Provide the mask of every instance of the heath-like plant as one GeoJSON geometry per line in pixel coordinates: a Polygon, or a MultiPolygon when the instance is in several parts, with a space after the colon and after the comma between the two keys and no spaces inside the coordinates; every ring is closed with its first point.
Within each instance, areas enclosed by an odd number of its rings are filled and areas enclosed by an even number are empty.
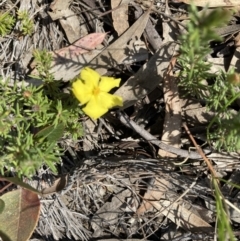
{"type": "MultiPolygon", "coordinates": [[[[227,10],[217,9],[208,14],[205,12],[200,16],[195,6],[191,6],[189,16],[190,20],[187,26],[187,32],[180,37],[180,55],[178,61],[182,69],[179,76],[179,85],[190,95],[200,100],[204,100],[209,110],[213,110],[216,114],[208,125],[207,136],[210,143],[213,139],[215,143],[214,147],[218,149],[233,150],[240,150],[240,126],[239,115],[234,115],[230,108],[229,108],[240,95],[236,88],[239,83],[239,75],[233,71],[227,73],[219,72],[214,74],[210,73],[211,64],[206,61],[206,57],[211,51],[208,43],[213,40],[218,41],[222,39],[216,34],[215,29],[228,21],[231,13],[227,10]],[[210,83],[207,83],[210,79],[210,83]]],[[[212,180],[216,203],[218,235],[219,240],[223,241],[228,240],[235,240],[232,230],[228,213],[223,196],[220,189],[219,184],[213,175],[212,180]]]]}
{"type": "Polygon", "coordinates": [[[15,23],[15,19],[9,12],[1,13],[0,11],[0,36],[2,36],[2,37],[8,34],[9,34],[9,33],[13,27],[15,23]]]}
{"type": "Polygon", "coordinates": [[[23,11],[18,11],[18,19],[20,22],[20,29],[19,29],[22,33],[24,35],[31,35],[33,33],[34,29],[34,23],[32,19],[30,18],[29,13],[25,10],[23,11]]]}
{"type": "Polygon", "coordinates": [[[210,73],[211,64],[206,62],[206,57],[211,51],[209,46],[209,42],[213,40],[221,40],[220,36],[215,33],[215,28],[220,26],[224,24],[229,18],[229,12],[222,10],[218,9],[212,12],[208,16],[206,12],[201,14],[200,16],[195,6],[192,5],[190,9],[189,21],[187,27],[187,32],[181,36],[180,41],[180,56],[178,60],[182,68],[179,85],[183,87],[187,91],[191,90],[191,94],[199,98],[207,98],[204,94],[209,87],[205,85],[204,80],[215,77],[215,75],[210,73]]]}
{"type": "Polygon", "coordinates": [[[15,171],[18,176],[31,176],[44,164],[54,172],[58,171],[55,164],[59,163],[63,151],[58,142],[67,137],[75,140],[81,136],[83,132],[79,119],[82,113],[77,101],[71,93],[64,93],[61,81],[55,81],[53,77],[49,72],[49,64],[51,61],[51,55],[44,51],[43,52],[35,51],[36,69],[41,70],[40,78],[44,82],[39,86],[22,86],[20,87],[16,84],[11,85],[9,81],[3,80],[0,81],[0,143],[1,147],[0,154],[0,171],[2,175],[8,170],[15,171]]]}
{"type": "Polygon", "coordinates": [[[206,57],[211,51],[209,44],[211,40],[218,41],[222,39],[218,36],[215,30],[216,28],[221,26],[229,20],[231,12],[229,10],[217,9],[208,14],[206,11],[200,15],[195,7],[191,5],[190,14],[190,20],[187,26],[187,32],[180,37],[180,56],[178,62],[180,63],[182,70],[179,77],[179,85],[188,93],[200,100],[204,100],[209,110],[213,110],[216,114],[208,127],[207,136],[209,141],[214,141],[216,149],[220,150],[223,149],[229,151],[239,150],[240,135],[236,135],[240,127],[238,118],[229,108],[240,95],[236,88],[240,81],[239,80],[238,74],[231,70],[229,73],[217,72],[219,73],[210,73],[211,64],[206,61],[206,57]],[[212,84],[206,84],[206,80],[211,80],[212,84]]]}

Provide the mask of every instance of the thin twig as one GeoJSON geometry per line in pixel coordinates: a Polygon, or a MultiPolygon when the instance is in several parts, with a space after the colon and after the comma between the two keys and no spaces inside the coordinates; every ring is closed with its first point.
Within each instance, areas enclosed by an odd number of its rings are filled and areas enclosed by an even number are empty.
{"type": "Polygon", "coordinates": [[[183,123],[183,127],[184,127],[186,132],[189,136],[189,137],[193,143],[198,152],[201,156],[205,162],[207,164],[208,168],[215,179],[217,176],[217,175],[212,165],[209,160],[206,156],[201,147],[198,145],[197,144],[194,138],[190,132],[190,131],[185,123],[183,123]]]}

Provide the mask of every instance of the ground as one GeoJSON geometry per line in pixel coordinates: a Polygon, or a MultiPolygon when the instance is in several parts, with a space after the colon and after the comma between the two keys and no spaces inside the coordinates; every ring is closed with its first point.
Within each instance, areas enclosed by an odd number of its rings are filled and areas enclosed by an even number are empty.
{"type": "MultiPolygon", "coordinates": [[[[0,37],[1,77],[19,83],[42,85],[41,80],[34,77],[40,73],[33,61],[33,50],[46,50],[54,57],[50,69],[55,80],[68,87],[84,66],[88,66],[103,75],[121,78],[120,88],[113,89],[111,93],[123,97],[123,107],[113,109],[96,121],[83,114],[79,120],[83,127],[83,136],[76,141],[69,136],[58,142],[65,149],[58,166],[58,174],[54,175],[45,165],[31,178],[24,181],[41,191],[45,195],[39,196],[41,204],[39,220],[30,240],[186,240],[212,240],[217,237],[221,240],[233,240],[228,234],[232,232],[239,240],[239,216],[238,212],[239,200],[238,188],[231,183],[239,184],[239,150],[230,152],[223,147],[217,150],[215,141],[207,139],[207,130],[213,118],[220,115],[213,109],[208,108],[206,99],[179,85],[180,71],[184,68],[179,59],[180,37],[187,33],[186,27],[189,22],[189,1],[172,1],[168,3],[157,1],[116,1],[72,0],[68,1],[28,0],[19,1],[5,0],[0,3],[0,12],[10,11],[13,16],[17,16],[17,11],[27,11],[33,24],[24,32],[19,18],[8,34],[0,37]],[[224,225],[225,238],[215,231],[219,224],[229,222],[232,228],[230,232],[224,225]],[[213,182],[214,177],[219,177],[227,181],[213,182]],[[216,212],[216,207],[224,212],[223,216],[216,212]],[[222,210],[218,205],[223,204],[222,210]],[[228,210],[227,216],[224,210],[228,210]]],[[[237,3],[233,1],[235,12],[231,12],[230,21],[214,30],[223,38],[217,42],[208,42],[211,47],[211,52],[205,56],[204,61],[211,64],[210,73],[214,74],[221,70],[225,73],[233,66],[238,71],[239,31],[239,16],[237,3]]],[[[228,108],[235,116],[239,110],[239,98],[235,98],[228,108]]],[[[208,95],[215,78],[206,78],[204,84],[206,88],[201,92],[208,95]]],[[[195,1],[198,14],[201,14],[203,1],[195,1]]],[[[237,75],[231,75],[237,81],[237,75]]]]}

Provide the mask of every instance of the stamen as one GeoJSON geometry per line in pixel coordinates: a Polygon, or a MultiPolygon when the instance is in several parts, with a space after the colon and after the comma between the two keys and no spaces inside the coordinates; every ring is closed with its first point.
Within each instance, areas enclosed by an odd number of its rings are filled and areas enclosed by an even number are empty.
{"type": "Polygon", "coordinates": [[[95,89],[94,87],[93,94],[93,95],[97,96],[99,94],[100,90],[99,86],[98,88],[97,86],[95,89]]]}

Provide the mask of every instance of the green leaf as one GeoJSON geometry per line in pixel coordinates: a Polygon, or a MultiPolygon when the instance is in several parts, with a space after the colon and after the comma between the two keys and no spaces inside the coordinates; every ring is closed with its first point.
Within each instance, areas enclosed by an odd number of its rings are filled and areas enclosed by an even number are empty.
{"type": "Polygon", "coordinates": [[[46,127],[38,132],[35,136],[35,137],[40,138],[47,139],[50,143],[54,143],[58,141],[63,135],[63,134],[65,127],[63,123],[59,123],[55,128],[54,125],[49,125],[51,126],[46,127]]]}
{"type": "Polygon", "coordinates": [[[5,207],[3,211],[0,216],[0,235],[4,241],[24,241],[28,240],[31,236],[37,224],[39,216],[40,208],[40,203],[38,195],[28,190],[23,189],[19,189],[5,194],[0,198],[5,202],[5,207]]]}

